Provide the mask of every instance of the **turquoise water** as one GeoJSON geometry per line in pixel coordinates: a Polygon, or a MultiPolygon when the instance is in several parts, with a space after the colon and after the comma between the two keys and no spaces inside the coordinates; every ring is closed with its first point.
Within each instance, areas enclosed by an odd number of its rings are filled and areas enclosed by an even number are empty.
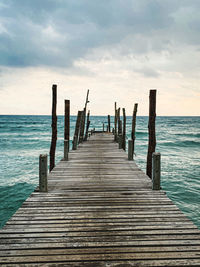
{"type": "MultiPolygon", "coordinates": [[[[38,162],[39,154],[45,153],[49,153],[51,137],[51,116],[0,116],[0,204],[0,227],[2,227],[6,222],[21,205],[38,184],[38,162]]],[[[200,228],[200,134],[200,117],[157,117],[156,123],[157,139],[157,151],[161,152],[162,162],[162,188],[166,191],[168,195],[188,217],[192,219],[196,225],[200,228]]],[[[138,165],[145,171],[148,139],[148,117],[137,117],[136,140],[135,149],[136,155],[135,159],[138,165]]],[[[64,120],[63,116],[58,116],[58,135],[56,157],[57,163],[63,156],[63,150],[64,120]]],[[[107,123],[107,117],[99,116],[91,116],[91,128],[102,129],[102,122],[107,123]]],[[[127,117],[127,138],[130,138],[131,128],[131,117],[127,117]]],[[[76,117],[71,115],[71,130],[70,135],[73,136],[76,117]]],[[[111,117],[112,122],[114,117],[111,117]]]]}

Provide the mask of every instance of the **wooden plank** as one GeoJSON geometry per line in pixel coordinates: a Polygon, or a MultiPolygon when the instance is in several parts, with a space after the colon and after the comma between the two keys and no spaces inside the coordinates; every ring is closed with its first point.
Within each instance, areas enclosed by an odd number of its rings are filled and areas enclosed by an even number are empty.
{"type": "MultiPolygon", "coordinates": [[[[72,262],[66,261],[62,261],[56,262],[56,266],[66,266],[66,262],[68,267],[75,267],[79,266],[88,267],[96,266],[101,267],[110,266],[108,267],[124,266],[128,267],[137,266],[148,266],[146,267],[153,266],[182,266],[199,266],[199,260],[193,259],[166,259],[168,260],[163,259],[149,260],[150,259],[142,260],[116,260],[118,261],[106,259],[108,260],[88,261],[82,261],[84,260],[78,261],[70,261],[72,262]]],[[[55,262],[48,263],[42,262],[44,263],[37,263],[38,267],[42,266],[43,267],[50,266],[55,267],[55,262]]],[[[11,266],[9,267],[16,266],[23,266],[20,264],[21,265],[11,264],[5,266],[11,266]]],[[[26,263],[26,267],[27,266],[33,267],[33,264],[31,262],[30,264],[26,263]]]]}
{"type": "MultiPolygon", "coordinates": [[[[175,251],[177,252],[173,252],[163,253],[164,252],[156,253],[141,253],[130,253],[124,252],[123,254],[121,253],[110,253],[94,254],[90,254],[68,255],[45,255],[39,257],[41,258],[38,258],[37,254],[36,256],[32,255],[30,256],[6,257],[2,257],[0,258],[0,262],[5,263],[25,263],[30,262],[28,263],[48,262],[63,261],[67,262],[74,261],[88,261],[95,260],[93,261],[102,260],[140,260],[144,261],[145,259],[150,260],[150,259],[154,260],[161,259],[161,260],[166,259],[180,259],[185,257],[185,252],[179,252],[175,251]]],[[[187,252],[187,259],[198,259],[199,264],[200,262],[200,256],[198,252],[187,252]]]]}
{"type": "MultiPolygon", "coordinates": [[[[32,249],[20,250],[11,250],[13,251],[7,250],[1,251],[1,256],[15,256],[24,255],[28,256],[33,255],[69,255],[90,254],[105,254],[105,249],[100,247],[98,248],[94,247],[94,248],[78,248],[56,249],[38,249],[30,250],[32,249]]],[[[200,246],[193,245],[195,246],[179,246],[175,247],[171,246],[161,247],[152,246],[148,247],[119,247],[121,248],[115,247],[107,247],[106,249],[106,253],[110,254],[119,253],[144,253],[148,252],[152,253],[161,252],[184,252],[191,251],[189,252],[195,251],[199,252],[200,250],[200,246]]]]}

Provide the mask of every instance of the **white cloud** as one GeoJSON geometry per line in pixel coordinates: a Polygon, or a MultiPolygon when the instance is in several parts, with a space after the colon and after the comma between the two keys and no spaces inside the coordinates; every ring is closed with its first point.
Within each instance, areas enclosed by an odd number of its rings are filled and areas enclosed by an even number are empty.
{"type": "MultiPolygon", "coordinates": [[[[77,1],[71,0],[67,1],[61,0],[54,1],[48,0],[22,0],[18,1],[8,0],[0,6],[2,15],[0,19],[0,65],[2,66],[0,86],[1,96],[0,104],[2,113],[37,113],[48,114],[50,109],[49,103],[51,96],[51,83],[59,83],[59,98],[64,97],[65,94],[76,103],[72,112],[76,114],[77,107],[82,105],[87,88],[93,88],[92,95],[97,103],[94,107],[96,113],[102,113],[102,103],[105,110],[109,110],[115,98],[123,105],[128,107],[128,112],[132,113],[133,102],[141,102],[141,114],[148,114],[148,88],[159,88],[160,103],[167,101],[171,108],[166,109],[164,104],[158,106],[160,114],[168,113],[172,115],[177,113],[190,114],[200,114],[196,103],[187,111],[180,106],[177,111],[173,104],[178,100],[184,106],[187,100],[183,95],[187,92],[192,92],[187,96],[190,103],[199,101],[200,39],[199,35],[200,21],[200,2],[195,0],[165,0],[123,0],[96,1],[84,0],[77,1]],[[18,104],[14,103],[17,98],[18,104]]],[[[62,105],[60,105],[58,113],[62,113],[62,105]]]]}

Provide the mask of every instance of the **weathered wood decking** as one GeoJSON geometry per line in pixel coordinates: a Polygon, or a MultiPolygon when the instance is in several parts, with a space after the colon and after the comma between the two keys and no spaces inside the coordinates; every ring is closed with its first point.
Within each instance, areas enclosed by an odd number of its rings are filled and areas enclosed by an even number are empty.
{"type": "Polygon", "coordinates": [[[34,192],[26,201],[0,232],[0,265],[16,266],[20,265],[29,266],[148,266],[172,266],[177,265],[200,266],[200,232],[172,202],[162,191],[151,191],[151,181],[137,166],[133,161],[128,161],[126,153],[118,149],[118,144],[114,143],[112,134],[99,134],[92,135],[91,139],[80,146],[78,150],[70,152],[68,162],[61,161],[49,176],[49,193],[34,192]]]}

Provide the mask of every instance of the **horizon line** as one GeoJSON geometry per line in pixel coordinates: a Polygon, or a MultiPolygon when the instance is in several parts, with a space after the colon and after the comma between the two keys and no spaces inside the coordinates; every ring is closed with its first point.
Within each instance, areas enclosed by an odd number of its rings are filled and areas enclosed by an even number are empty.
{"type": "MultiPolygon", "coordinates": [[[[52,114],[0,114],[0,116],[52,116],[52,114]]],[[[156,117],[200,117],[200,115],[156,115],[156,117]]],[[[109,114],[107,115],[90,115],[90,117],[94,116],[98,116],[107,117],[109,115],[112,116],[113,117],[116,115],[111,115],[109,114]]],[[[149,115],[137,115],[137,117],[149,117],[149,115]]],[[[64,114],[57,114],[57,116],[64,116],[64,114]]],[[[126,115],[126,117],[132,117],[132,115],[126,115]]],[[[70,114],[70,116],[76,116],[78,115],[70,114]]],[[[122,117],[123,117],[123,115],[119,116],[122,117]]]]}

